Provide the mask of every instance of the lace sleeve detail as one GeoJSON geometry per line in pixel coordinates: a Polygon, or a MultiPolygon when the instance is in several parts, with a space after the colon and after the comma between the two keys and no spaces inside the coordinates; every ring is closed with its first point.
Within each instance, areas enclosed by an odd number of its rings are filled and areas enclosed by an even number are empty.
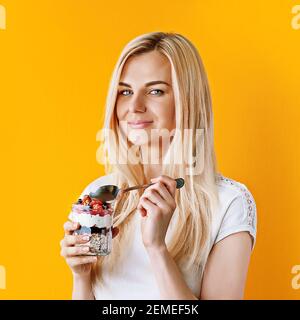
{"type": "Polygon", "coordinates": [[[244,230],[249,232],[252,236],[254,240],[253,243],[253,247],[256,240],[257,219],[256,210],[256,203],[253,196],[247,187],[243,184],[232,179],[221,176],[218,177],[219,183],[231,186],[238,191],[238,195],[232,202],[228,207],[223,220],[219,233],[217,237],[217,241],[232,233],[244,230]]]}

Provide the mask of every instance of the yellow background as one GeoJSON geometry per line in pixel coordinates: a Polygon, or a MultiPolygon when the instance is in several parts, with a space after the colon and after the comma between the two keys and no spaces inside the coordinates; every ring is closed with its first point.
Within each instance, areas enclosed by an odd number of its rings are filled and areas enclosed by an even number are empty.
{"type": "Polygon", "coordinates": [[[67,0],[0,0],[7,12],[7,30],[0,30],[1,184],[0,264],[6,268],[6,290],[0,289],[0,299],[67,299],[71,298],[72,282],[71,274],[60,253],[59,241],[63,236],[62,226],[72,203],[87,184],[103,173],[103,167],[96,162],[96,134],[102,125],[105,99],[112,70],[123,46],[136,35],[153,31],[174,31],[187,36],[197,47],[204,61],[209,78],[214,102],[215,138],[219,168],[223,174],[247,185],[255,197],[258,211],[258,228],[257,243],[251,262],[246,291],[246,299],[300,299],[300,291],[292,288],[292,267],[300,263],[299,167],[300,99],[299,81],[300,63],[300,31],[291,28],[292,10],[297,1],[218,1],[214,0],[192,1],[125,1],[67,0]]]}

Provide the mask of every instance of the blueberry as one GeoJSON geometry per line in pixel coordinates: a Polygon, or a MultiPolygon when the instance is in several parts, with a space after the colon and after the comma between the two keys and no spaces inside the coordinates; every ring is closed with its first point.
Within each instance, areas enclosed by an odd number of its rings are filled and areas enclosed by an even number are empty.
{"type": "Polygon", "coordinates": [[[91,234],[91,228],[84,226],[83,226],[78,230],[76,230],[76,234],[80,234],[81,235],[87,233],[87,234],[91,234]]]}

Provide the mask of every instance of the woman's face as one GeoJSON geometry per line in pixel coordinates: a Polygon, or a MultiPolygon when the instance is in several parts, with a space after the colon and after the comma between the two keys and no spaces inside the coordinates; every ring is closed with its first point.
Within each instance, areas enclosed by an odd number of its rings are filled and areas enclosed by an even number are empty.
{"type": "Polygon", "coordinates": [[[169,60],[163,55],[156,51],[152,51],[137,56],[133,56],[128,59],[123,68],[118,89],[118,95],[116,103],[116,114],[122,131],[134,145],[144,144],[151,140],[151,129],[167,129],[171,132],[175,127],[175,108],[174,99],[171,81],[171,66],[169,60]],[[142,131],[146,131],[149,140],[145,142],[145,132],[143,136],[142,131]],[[137,122],[146,121],[143,123],[137,124],[137,122]]]}

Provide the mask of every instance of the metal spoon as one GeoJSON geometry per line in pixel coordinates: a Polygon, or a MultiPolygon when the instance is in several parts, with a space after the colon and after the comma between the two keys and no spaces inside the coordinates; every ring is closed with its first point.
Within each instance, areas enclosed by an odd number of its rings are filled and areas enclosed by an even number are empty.
{"type": "MultiPolygon", "coordinates": [[[[146,188],[154,184],[155,183],[149,183],[151,184],[139,185],[135,186],[124,189],[121,189],[114,185],[105,185],[100,187],[94,192],[90,192],[89,194],[91,198],[95,198],[101,200],[102,202],[109,201],[116,199],[119,193],[120,192],[124,193],[130,191],[142,188],[146,188]]],[[[185,182],[183,178],[177,178],[176,180],[175,178],[176,184],[176,188],[178,189],[182,187],[183,187],[184,183],[185,182]]]]}

